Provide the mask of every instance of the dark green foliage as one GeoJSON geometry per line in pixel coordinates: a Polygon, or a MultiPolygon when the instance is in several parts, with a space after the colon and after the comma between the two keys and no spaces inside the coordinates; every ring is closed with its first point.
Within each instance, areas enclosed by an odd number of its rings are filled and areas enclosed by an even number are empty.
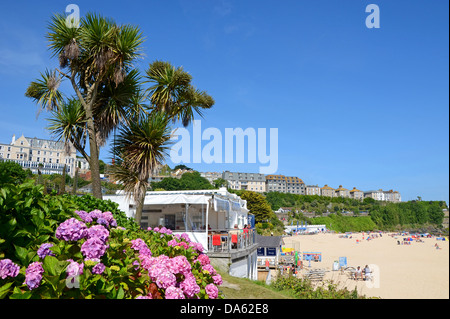
{"type": "MultiPolygon", "coordinates": [[[[0,278],[0,299],[58,299],[62,298],[91,299],[113,299],[134,298],[139,295],[152,294],[153,298],[163,298],[162,291],[150,279],[149,275],[139,268],[139,252],[132,247],[131,239],[141,238],[149,247],[153,256],[165,255],[170,258],[182,255],[186,257],[191,266],[191,270],[200,287],[199,298],[208,298],[205,287],[214,281],[211,274],[203,269],[201,264],[195,261],[200,254],[185,241],[186,249],[168,244],[175,237],[152,231],[139,230],[136,224],[126,218],[125,214],[117,209],[118,205],[110,201],[103,201],[90,196],[77,197],[72,195],[44,195],[42,185],[34,186],[30,180],[21,185],[8,185],[0,188],[0,259],[10,259],[21,268],[19,274],[14,277],[0,278]],[[102,274],[95,274],[92,267],[97,263],[84,258],[81,249],[84,239],[74,242],[56,239],[55,232],[60,223],[72,217],[79,218],[74,210],[84,210],[88,212],[95,209],[112,212],[119,226],[128,226],[109,229],[108,248],[100,261],[106,266],[102,274]],[[27,267],[34,261],[41,261],[44,272],[38,287],[30,290],[24,282],[27,267]],[[68,271],[69,259],[79,263],[84,263],[83,274],[77,275],[75,289],[68,285],[68,271]],[[54,256],[48,255],[41,260],[37,254],[37,250],[42,243],[51,243],[54,256]]],[[[92,222],[88,227],[96,223],[92,222]]]]}
{"type": "Polygon", "coordinates": [[[200,172],[195,171],[191,173],[184,173],[180,179],[170,177],[166,178],[159,182],[155,182],[151,183],[152,189],[163,189],[168,191],[177,190],[193,190],[210,189],[214,189],[214,186],[210,184],[208,180],[200,176],[200,172]]]}
{"type": "Polygon", "coordinates": [[[103,211],[110,211],[116,220],[118,225],[131,230],[137,230],[138,226],[133,219],[127,217],[124,212],[118,210],[118,204],[109,200],[105,201],[97,199],[89,195],[85,195],[80,197],[66,194],[57,196],[51,195],[45,195],[42,185],[35,186],[31,179],[20,185],[11,185],[5,186],[0,189],[0,253],[0,258],[8,258],[14,261],[29,262],[36,256],[24,253],[30,248],[37,247],[41,244],[47,242],[55,233],[57,225],[68,218],[75,216],[74,210],[82,210],[89,212],[95,209],[99,209],[103,211]]]}
{"type": "Polygon", "coordinates": [[[408,201],[410,202],[394,203],[387,203],[384,205],[373,206],[369,211],[372,219],[380,229],[391,229],[395,226],[400,225],[400,226],[405,225],[411,226],[412,225],[421,225],[428,224],[441,225],[443,221],[444,215],[442,208],[442,203],[438,201],[408,201]]]}
{"type": "Polygon", "coordinates": [[[255,215],[255,219],[257,223],[264,221],[266,221],[272,217],[273,213],[269,204],[264,196],[264,195],[255,192],[247,191],[242,193],[240,196],[242,199],[247,201],[247,208],[251,214],[255,215]]]}
{"type": "Polygon", "coordinates": [[[59,196],[44,195],[43,190],[43,186],[34,186],[34,182],[30,180],[25,183],[20,185],[13,185],[5,186],[0,189],[0,258],[6,258],[23,263],[30,262],[36,255],[26,253],[30,247],[37,247],[46,241],[55,234],[57,224],[72,216],[76,207],[73,202],[65,200],[59,196]]]}
{"type": "Polygon", "coordinates": [[[266,194],[266,199],[270,203],[272,210],[276,210],[282,207],[294,207],[295,210],[304,210],[319,213],[329,212],[336,213],[327,217],[313,218],[309,221],[315,224],[326,224],[328,228],[338,231],[389,230],[404,226],[410,226],[414,228],[421,225],[430,224],[439,226],[442,224],[444,216],[442,209],[447,207],[444,201],[414,201],[395,203],[375,201],[373,198],[365,198],[362,202],[354,199],[337,197],[333,198],[314,195],[314,196],[292,194],[286,193],[271,192],[266,194]],[[358,218],[343,216],[342,211],[353,211],[357,217],[361,212],[368,212],[370,217],[358,217],[358,218]]]}
{"type": "Polygon", "coordinates": [[[20,184],[26,179],[28,174],[27,171],[23,170],[20,164],[14,162],[8,161],[0,161],[0,187],[5,184],[20,184]]]}
{"type": "Polygon", "coordinates": [[[354,231],[352,232],[369,231],[373,231],[379,229],[369,216],[354,217],[344,216],[336,214],[332,214],[326,217],[317,217],[309,219],[311,224],[320,225],[326,225],[327,229],[331,229],[338,232],[347,232],[354,231]]]}
{"type": "Polygon", "coordinates": [[[82,210],[88,212],[98,209],[103,212],[110,211],[113,215],[116,220],[118,225],[127,229],[133,230],[137,230],[139,227],[135,222],[133,218],[127,217],[125,213],[118,209],[118,204],[110,200],[104,200],[98,199],[90,195],[77,196],[65,194],[63,197],[67,200],[74,203],[74,206],[77,207],[77,210],[82,210]]]}

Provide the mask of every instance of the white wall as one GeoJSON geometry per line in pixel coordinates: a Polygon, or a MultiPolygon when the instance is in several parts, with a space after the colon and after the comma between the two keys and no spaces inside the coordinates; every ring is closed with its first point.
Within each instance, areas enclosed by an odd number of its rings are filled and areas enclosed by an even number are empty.
{"type": "Polygon", "coordinates": [[[257,280],[257,255],[256,250],[253,254],[249,254],[243,259],[236,262],[234,262],[230,265],[229,272],[230,275],[236,277],[243,278],[247,278],[253,280],[257,280]]]}

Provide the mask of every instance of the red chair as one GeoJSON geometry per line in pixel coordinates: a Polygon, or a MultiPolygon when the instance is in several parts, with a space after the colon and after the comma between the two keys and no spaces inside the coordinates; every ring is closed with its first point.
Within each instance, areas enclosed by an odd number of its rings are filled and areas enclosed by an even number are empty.
{"type": "Polygon", "coordinates": [[[219,235],[213,235],[213,246],[221,246],[221,236],[219,235]]]}

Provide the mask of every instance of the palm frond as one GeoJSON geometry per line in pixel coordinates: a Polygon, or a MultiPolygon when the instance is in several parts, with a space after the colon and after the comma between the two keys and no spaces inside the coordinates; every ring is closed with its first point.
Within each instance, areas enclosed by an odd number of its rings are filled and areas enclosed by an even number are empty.
{"type": "Polygon", "coordinates": [[[50,124],[45,128],[50,131],[53,137],[57,140],[62,140],[67,144],[69,141],[78,151],[84,155],[84,149],[86,145],[87,137],[87,133],[85,112],[79,100],[72,98],[62,105],[58,111],[55,110],[51,112],[51,116],[47,120],[50,124]]]}
{"type": "Polygon", "coordinates": [[[113,147],[116,153],[122,160],[125,166],[133,171],[137,172],[140,180],[147,180],[150,175],[156,166],[163,162],[168,155],[171,135],[171,130],[168,124],[168,119],[166,115],[161,112],[156,114],[142,116],[134,121],[130,121],[127,125],[120,128],[115,140],[113,147]]]}
{"type": "Polygon", "coordinates": [[[53,56],[58,56],[66,50],[70,52],[67,57],[75,57],[78,46],[74,47],[73,43],[79,41],[79,28],[70,27],[66,22],[66,15],[57,14],[52,17],[50,22],[48,25],[48,32],[46,36],[49,43],[49,49],[53,52],[53,56]]]}
{"type": "Polygon", "coordinates": [[[26,91],[25,96],[30,98],[34,100],[42,109],[46,109],[50,111],[57,109],[64,99],[63,94],[59,90],[59,86],[61,82],[62,78],[54,71],[47,70],[43,73],[41,73],[41,77],[35,81],[31,82],[29,86],[26,91]]]}

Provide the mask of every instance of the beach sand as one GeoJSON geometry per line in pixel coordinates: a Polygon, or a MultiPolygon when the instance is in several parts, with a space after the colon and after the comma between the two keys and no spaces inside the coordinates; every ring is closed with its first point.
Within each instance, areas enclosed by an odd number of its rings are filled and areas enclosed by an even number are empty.
{"type": "MultiPolygon", "coordinates": [[[[449,241],[439,241],[435,238],[421,238],[425,243],[413,242],[409,245],[398,245],[397,240],[403,241],[404,236],[391,237],[386,233],[381,237],[368,241],[362,239],[363,233],[352,234],[352,238],[339,238],[339,234],[325,233],[313,235],[301,235],[284,237],[285,247],[294,247],[302,252],[306,251],[322,253],[322,262],[311,262],[311,268],[323,268],[327,270],[324,280],[330,279],[341,288],[346,287],[351,290],[357,287],[358,293],[371,297],[380,297],[386,299],[449,299],[449,241]],[[357,281],[349,279],[347,275],[343,274],[339,271],[333,271],[333,262],[338,261],[340,257],[347,257],[347,265],[352,267],[370,265],[375,274],[373,282],[357,281]],[[442,248],[438,250],[433,246],[437,243],[442,248]],[[356,243],[356,239],[363,241],[356,243]]],[[[308,267],[308,261],[304,261],[304,265],[308,267]]],[[[367,232],[363,235],[367,239],[367,232]]]]}

